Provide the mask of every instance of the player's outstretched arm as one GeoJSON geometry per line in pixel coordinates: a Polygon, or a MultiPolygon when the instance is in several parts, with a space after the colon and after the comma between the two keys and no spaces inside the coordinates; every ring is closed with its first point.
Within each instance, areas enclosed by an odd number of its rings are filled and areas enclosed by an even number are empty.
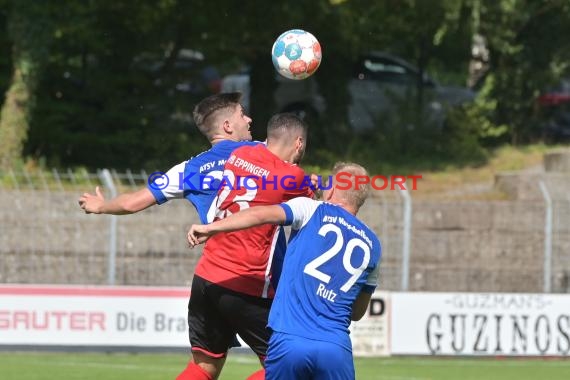
{"type": "Polygon", "coordinates": [[[122,215],[135,213],[145,209],[157,203],[155,198],[148,188],[144,188],[134,192],[121,194],[118,196],[110,200],[105,200],[105,199],[99,187],[96,187],[95,194],[85,193],[80,197],[78,202],[80,207],[87,213],[122,215]]]}
{"type": "Polygon", "coordinates": [[[205,242],[209,237],[221,232],[228,232],[240,230],[264,224],[281,224],[285,222],[286,218],[285,210],[278,205],[273,205],[269,206],[260,206],[246,209],[230,216],[207,225],[192,225],[187,236],[189,246],[192,247],[205,242]]]}

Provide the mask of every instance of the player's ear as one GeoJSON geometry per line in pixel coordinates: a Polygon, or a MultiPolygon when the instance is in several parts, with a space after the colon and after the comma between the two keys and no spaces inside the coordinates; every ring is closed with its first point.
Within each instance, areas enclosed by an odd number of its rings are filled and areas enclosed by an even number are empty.
{"type": "Polygon", "coordinates": [[[222,124],[223,131],[227,134],[231,134],[233,131],[233,129],[229,121],[230,120],[225,119],[222,124]]]}
{"type": "Polygon", "coordinates": [[[304,145],[304,140],[302,136],[298,136],[296,140],[296,149],[298,150],[302,150],[304,145]]]}
{"type": "Polygon", "coordinates": [[[324,201],[328,202],[331,198],[332,199],[335,189],[335,187],[334,182],[331,187],[327,189],[323,190],[323,195],[322,193],[323,201],[324,201]]]}

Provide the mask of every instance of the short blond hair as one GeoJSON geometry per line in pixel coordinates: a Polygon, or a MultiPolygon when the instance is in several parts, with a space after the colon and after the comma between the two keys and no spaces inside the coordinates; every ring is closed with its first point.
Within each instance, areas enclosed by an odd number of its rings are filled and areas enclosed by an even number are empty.
{"type": "MultiPolygon", "coordinates": [[[[365,202],[370,192],[370,183],[362,184],[351,186],[349,189],[341,190],[341,197],[351,205],[359,209],[365,202]]],[[[337,162],[332,169],[332,177],[334,178],[339,173],[346,173],[350,175],[350,177],[361,176],[369,176],[367,170],[362,166],[358,164],[350,162],[337,162]]]]}

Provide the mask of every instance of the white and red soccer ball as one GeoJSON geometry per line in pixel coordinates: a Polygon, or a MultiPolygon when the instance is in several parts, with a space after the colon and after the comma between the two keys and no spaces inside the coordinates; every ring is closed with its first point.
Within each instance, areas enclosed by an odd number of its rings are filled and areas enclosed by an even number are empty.
{"type": "Polygon", "coordinates": [[[272,58],[273,64],[278,73],[287,78],[297,80],[305,79],[313,74],[318,68],[321,62],[322,56],[321,46],[318,40],[310,33],[300,29],[292,29],[281,34],[274,43],[272,49],[272,58]]]}

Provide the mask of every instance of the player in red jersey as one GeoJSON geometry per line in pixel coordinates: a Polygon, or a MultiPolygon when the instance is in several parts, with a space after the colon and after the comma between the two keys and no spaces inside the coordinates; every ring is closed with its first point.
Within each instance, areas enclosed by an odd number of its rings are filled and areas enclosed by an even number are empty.
{"type": "MultiPolygon", "coordinates": [[[[267,328],[268,315],[275,290],[271,282],[273,257],[284,254],[284,237],[281,229],[273,225],[263,225],[246,230],[216,235],[208,241],[195,271],[190,298],[188,315],[189,333],[193,359],[176,380],[212,380],[217,378],[223,367],[226,355],[236,333],[247,343],[263,362],[266,354],[270,332],[267,328]]],[[[216,220],[250,207],[276,204],[297,197],[313,197],[310,178],[297,164],[303,156],[306,144],[307,126],[300,118],[291,114],[277,114],[269,121],[267,129],[267,146],[244,147],[236,149],[226,162],[217,201],[218,209],[216,220]]],[[[264,378],[261,370],[251,378],[264,378]]]]}

